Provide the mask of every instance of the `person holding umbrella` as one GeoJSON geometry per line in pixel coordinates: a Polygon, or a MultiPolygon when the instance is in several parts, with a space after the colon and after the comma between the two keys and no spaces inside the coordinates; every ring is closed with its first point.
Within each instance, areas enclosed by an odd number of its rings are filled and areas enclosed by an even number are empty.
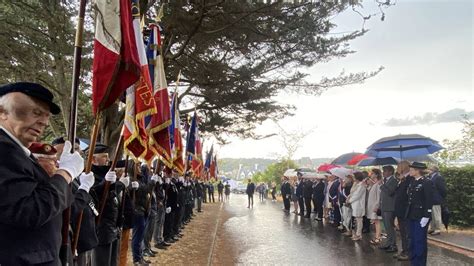
{"type": "Polygon", "coordinates": [[[433,184],[431,180],[424,177],[425,174],[426,164],[417,162],[413,162],[410,166],[410,174],[413,178],[408,188],[408,197],[407,218],[409,219],[410,235],[410,260],[412,265],[426,265],[427,259],[427,229],[432,213],[432,209],[433,203],[432,199],[433,191],[433,184]]]}

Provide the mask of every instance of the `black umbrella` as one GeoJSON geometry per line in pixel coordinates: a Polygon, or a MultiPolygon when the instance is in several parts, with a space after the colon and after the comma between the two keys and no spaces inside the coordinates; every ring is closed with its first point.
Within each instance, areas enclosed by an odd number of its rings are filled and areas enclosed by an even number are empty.
{"type": "Polygon", "coordinates": [[[448,229],[450,217],[450,212],[447,206],[442,206],[442,221],[446,229],[447,231],[448,229]]]}

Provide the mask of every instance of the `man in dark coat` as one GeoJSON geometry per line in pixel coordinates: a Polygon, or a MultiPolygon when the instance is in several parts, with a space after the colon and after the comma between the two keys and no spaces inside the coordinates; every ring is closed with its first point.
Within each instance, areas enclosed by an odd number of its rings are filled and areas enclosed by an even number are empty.
{"type": "Polygon", "coordinates": [[[248,206],[247,208],[253,207],[253,197],[255,190],[255,184],[250,180],[252,179],[248,179],[248,185],[247,183],[246,193],[248,196],[248,206]]]}
{"type": "Polygon", "coordinates": [[[288,177],[284,177],[284,180],[282,184],[281,185],[281,194],[283,198],[284,207],[284,211],[288,213],[289,213],[290,209],[291,188],[291,186],[289,182],[288,177]]]}
{"type": "Polygon", "coordinates": [[[84,162],[78,152],[70,153],[71,143],[67,141],[57,171],[50,177],[31,154],[28,147],[40,137],[48,124],[50,114],[57,114],[61,111],[58,106],[53,103],[53,96],[50,91],[38,84],[32,83],[20,82],[6,85],[0,87],[0,251],[0,265],[60,265],[59,252],[61,240],[62,211],[68,207],[71,195],[68,185],[74,178],[80,175],[84,167],[84,162]]]}
{"type": "Polygon", "coordinates": [[[102,146],[96,146],[93,159],[92,171],[95,177],[95,183],[90,192],[95,204],[100,212],[100,207],[106,186],[106,182],[111,182],[104,203],[103,211],[99,221],[96,225],[97,234],[99,243],[94,249],[93,254],[93,265],[117,265],[118,260],[119,230],[119,226],[118,222],[120,210],[120,203],[121,199],[119,196],[129,184],[129,177],[124,177],[117,181],[117,176],[115,171],[109,171],[110,167],[107,153],[108,147],[102,146]]]}
{"type": "Polygon", "coordinates": [[[307,179],[304,182],[303,192],[303,196],[305,205],[306,213],[305,218],[310,218],[312,208],[311,205],[313,190],[312,185],[313,187],[313,183],[311,180],[307,179]]]}
{"type": "Polygon", "coordinates": [[[314,206],[316,214],[315,220],[320,221],[322,221],[323,215],[323,206],[324,200],[325,194],[324,196],[325,185],[323,179],[318,179],[313,186],[313,195],[312,193],[313,201],[315,206],[314,206]]]}
{"type": "Polygon", "coordinates": [[[198,212],[202,212],[202,208],[201,207],[202,199],[204,194],[203,187],[203,183],[201,181],[197,181],[195,186],[196,190],[197,209],[198,212]]]}
{"type": "Polygon", "coordinates": [[[167,172],[169,171],[165,171],[165,184],[164,186],[166,198],[165,213],[165,219],[163,235],[164,240],[168,243],[173,243],[179,239],[174,236],[178,233],[174,231],[174,226],[175,216],[177,215],[178,195],[178,191],[176,186],[174,182],[172,182],[170,176],[172,174],[167,172]]]}
{"type": "Polygon", "coordinates": [[[298,199],[298,203],[299,207],[300,210],[299,215],[304,216],[305,211],[303,193],[303,189],[304,185],[302,177],[302,173],[299,172],[297,173],[298,181],[299,182],[296,188],[296,192],[295,193],[298,199]]]}
{"type": "Polygon", "coordinates": [[[385,250],[388,252],[397,252],[395,228],[394,222],[395,216],[394,217],[395,199],[395,192],[397,188],[398,182],[394,175],[394,168],[391,166],[383,166],[383,173],[384,181],[381,186],[380,203],[380,208],[382,213],[382,217],[387,236],[386,242],[379,248],[385,250]]]}
{"type": "Polygon", "coordinates": [[[409,174],[409,161],[402,161],[397,165],[398,180],[398,184],[397,188],[395,192],[395,197],[394,214],[397,219],[400,232],[400,236],[402,244],[402,249],[400,253],[395,255],[394,257],[401,261],[405,261],[409,260],[409,221],[406,217],[406,211],[408,204],[408,196],[407,192],[409,185],[413,179],[409,174]]]}
{"type": "Polygon", "coordinates": [[[432,222],[430,223],[431,229],[429,232],[432,235],[439,235],[442,227],[442,216],[441,214],[442,210],[442,206],[445,201],[447,193],[446,183],[444,177],[443,178],[439,172],[439,168],[435,165],[431,165],[428,170],[429,174],[429,178],[432,182],[434,187],[433,188],[433,199],[432,218],[432,222]]]}

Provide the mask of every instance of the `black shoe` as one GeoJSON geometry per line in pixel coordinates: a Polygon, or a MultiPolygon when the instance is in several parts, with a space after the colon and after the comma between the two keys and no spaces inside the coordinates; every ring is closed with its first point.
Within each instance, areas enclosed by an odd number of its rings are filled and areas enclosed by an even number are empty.
{"type": "Polygon", "coordinates": [[[156,255],[158,252],[157,251],[150,248],[151,249],[148,249],[149,253],[150,251],[151,253],[156,255]]]}
{"type": "Polygon", "coordinates": [[[379,246],[378,248],[382,250],[386,250],[390,248],[390,246],[379,246]]]}
{"type": "Polygon", "coordinates": [[[172,244],[172,243],[177,242],[172,238],[168,238],[170,239],[166,239],[165,242],[172,244]]]}
{"type": "Polygon", "coordinates": [[[143,252],[143,256],[148,257],[155,257],[155,255],[148,250],[144,250],[143,252]]]}
{"type": "Polygon", "coordinates": [[[395,247],[390,247],[384,251],[388,252],[386,253],[393,253],[398,251],[399,250],[395,247]]]}
{"type": "Polygon", "coordinates": [[[165,242],[163,242],[161,243],[155,244],[155,248],[157,248],[163,250],[167,248],[167,247],[171,245],[167,243],[166,244],[165,246],[165,242]]]}

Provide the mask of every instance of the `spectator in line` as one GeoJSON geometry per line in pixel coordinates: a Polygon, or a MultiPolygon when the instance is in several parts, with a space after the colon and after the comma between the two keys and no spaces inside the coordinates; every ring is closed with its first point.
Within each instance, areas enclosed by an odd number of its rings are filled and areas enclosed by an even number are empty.
{"type": "Polygon", "coordinates": [[[409,222],[406,216],[406,210],[408,203],[408,196],[407,191],[410,184],[413,178],[409,175],[410,171],[409,165],[410,165],[408,161],[402,161],[397,165],[398,183],[397,189],[395,193],[395,215],[397,219],[400,232],[401,244],[402,249],[400,253],[394,256],[396,258],[400,261],[405,261],[409,260],[409,222]]]}
{"type": "Polygon", "coordinates": [[[381,243],[381,227],[380,222],[382,218],[381,216],[380,203],[380,195],[381,191],[380,188],[382,181],[382,172],[378,169],[372,169],[370,175],[367,180],[368,190],[367,208],[366,213],[367,211],[367,217],[375,227],[375,238],[370,241],[370,243],[376,245],[381,243]]]}
{"type": "Polygon", "coordinates": [[[447,192],[446,183],[444,177],[443,178],[439,172],[439,168],[435,165],[433,165],[428,168],[429,177],[432,182],[434,186],[433,193],[433,200],[432,217],[431,230],[428,232],[432,235],[439,235],[442,227],[441,207],[444,203],[446,198],[447,192]]]}
{"type": "Polygon", "coordinates": [[[387,233],[387,238],[385,243],[379,247],[382,249],[389,253],[397,252],[398,250],[396,244],[396,238],[394,222],[395,193],[398,183],[394,175],[394,168],[391,166],[383,166],[383,175],[384,179],[383,183],[381,187],[381,199],[380,206],[385,229],[387,233]]]}
{"type": "Polygon", "coordinates": [[[356,230],[353,235],[352,240],[357,241],[362,239],[363,216],[365,215],[366,199],[366,185],[362,182],[364,178],[363,174],[360,172],[354,172],[354,184],[351,190],[351,192],[346,201],[351,206],[352,212],[352,216],[355,217],[356,223],[356,230]]]}
{"type": "Polygon", "coordinates": [[[284,211],[287,213],[289,213],[290,209],[290,202],[292,195],[292,190],[288,177],[283,177],[283,181],[281,185],[281,194],[283,199],[284,207],[284,211]]]}

